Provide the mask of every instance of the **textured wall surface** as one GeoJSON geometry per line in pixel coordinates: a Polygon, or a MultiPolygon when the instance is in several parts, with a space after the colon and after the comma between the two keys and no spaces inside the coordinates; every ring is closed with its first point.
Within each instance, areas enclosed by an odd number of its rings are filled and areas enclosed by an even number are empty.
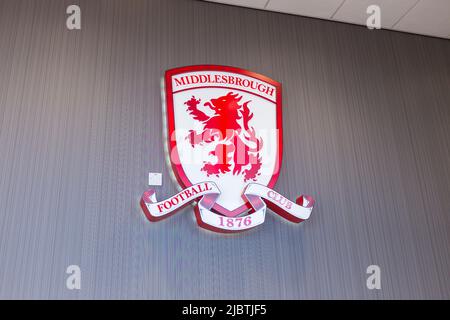
{"type": "Polygon", "coordinates": [[[82,31],[68,31],[65,25],[65,9],[72,1],[44,0],[0,0],[0,298],[281,298],[389,298],[450,298],[450,41],[387,31],[370,31],[363,27],[189,0],[131,1],[77,1],[82,10],[82,31]],[[283,166],[276,189],[292,199],[301,193],[314,195],[318,202],[311,219],[299,227],[269,214],[264,225],[243,235],[225,236],[204,231],[196,226],[191,207],[163,222],[152,224],[145,221],[138,204],[150,171],[162,172],[164,185],[156,190],[161,198],[176,192],[163,155],[160,79],[166,69],[178,66],[207,63],[237,66],[270,76],[283,83],[284,143],[283,166]],[[72,263],[82,267],[82,290],[66,290],[66,267],[72,263]],[[366,289],[366,268],[372,264],[380,265],[382,290],[366,289]]]}

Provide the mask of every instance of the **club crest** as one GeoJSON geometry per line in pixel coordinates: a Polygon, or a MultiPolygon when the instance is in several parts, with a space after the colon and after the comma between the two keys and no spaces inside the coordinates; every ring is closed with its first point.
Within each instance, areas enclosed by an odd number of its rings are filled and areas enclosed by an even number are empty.
{"type": "Polygon", "coordinates": [[[276,213],[293,222],[300,222],[308,218],[314,205],[314,200],[309,196],[300,196],[294,203],[273,190],[278,177],[282,158],[282,121],[281,84],[264,76],[242,69],[222,66],[200,65],[168,70],[165,75],[164,84],[164,108],[166,120],[168,151],[171,167],[178,183],[182,189],[179,193],[163,201],[157,201],[155,191],[151,189],[144,192],[141,201],[141,206],[146,217],[152,222],[168,217],[182,207],[193,201],[198,201],[194,209],[197,222],[201,227],[218,232],[236,232],[250,229],[264,223],[267,206],[276,213]]]}

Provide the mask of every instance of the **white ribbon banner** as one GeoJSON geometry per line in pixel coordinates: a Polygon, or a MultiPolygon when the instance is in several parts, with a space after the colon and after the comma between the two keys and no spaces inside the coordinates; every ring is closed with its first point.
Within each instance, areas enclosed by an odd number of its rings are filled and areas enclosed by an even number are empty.
{"type": "Polygon", "coordinates": [[[144,213],[148,220],[153,221],[158,221],[170,216],[183,207],[201,197],[199,202],[195,209],[197,221],[200,226],[213,231],[220,232],[237,232],[247,230],[255,227],[263,223],[265,219],[265,215],[267,206],[276,213],[292,222],[298,223],[309,218],[314,205],[314,200],[309,196],[303,195],[298,198],[295,204],[275,191],[265,186],[259,184],[253,183],[248,184],[244,191],[243,195],[252,206],[252,211],[245,216],[235,217],[227,217],[216,213],[211,210],[220,194],[220,190],[214,182],[208,181],[190,186],[175,195],[158,203],[154,189],[150,189],[144,192],[140,203],[144,213]]]}

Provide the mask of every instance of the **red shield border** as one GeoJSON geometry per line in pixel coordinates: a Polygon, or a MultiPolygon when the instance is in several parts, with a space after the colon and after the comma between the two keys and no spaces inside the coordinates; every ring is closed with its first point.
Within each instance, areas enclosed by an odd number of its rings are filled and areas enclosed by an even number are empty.
{"type": "MultiPolygon", "coordinates": [[[[165,73],[165,93],[167,124],[167,136],[168,150],[171,166],[174,174],[179,184],[183,189],[194,185],[187,177],[181,164],[179,164],[179,157],[176,146],[176,140],[171,141],[170,137],[175,129],[173,97],[173,91],[171,78],[175,75],[188,72],[203,71],[219,71],[230,72],[247,76],[266,82],[276,87],[276,124],[278,132],[278,141],[276,163],[277,172],[274,172],[267,186],[273,188],[278,178],[281,167],[282,159],[282,98],[281,92],[282,88],[281,83],[260,74],[243,69],[228,66],[212,65],[193,65],[167,70],[165,73]],[[172,160],[177,160],[176,163],[172,160]]],[[[236,216],[252,208],[247,200],[244,205],[232,211],[226,209],[216,203],[212,209],[217,213],[228,216],[236,216]]],[[[233,88],[233,90],[248,92],[244,90],[233,88]]],[[[220,88],[222,86],[207,86],[220,88]]]]}

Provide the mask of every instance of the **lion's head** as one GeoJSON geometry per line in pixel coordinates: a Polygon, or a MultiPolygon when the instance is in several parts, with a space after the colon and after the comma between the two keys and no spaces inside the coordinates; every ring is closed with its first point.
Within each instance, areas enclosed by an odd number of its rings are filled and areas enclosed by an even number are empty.
{"type": "Polygon", "coordinates": [[[238,94],[234,94],[231,92],[227,93],[229,94],[219,97],[220,98],[211,99],[210,102],[206,102],[205,105],[209,107],[213,110],[218,114],[236,113],[241,107],[241,105],[239,105],[239,101],[243,98],[242,97],[238,97],[238,94]]]}

